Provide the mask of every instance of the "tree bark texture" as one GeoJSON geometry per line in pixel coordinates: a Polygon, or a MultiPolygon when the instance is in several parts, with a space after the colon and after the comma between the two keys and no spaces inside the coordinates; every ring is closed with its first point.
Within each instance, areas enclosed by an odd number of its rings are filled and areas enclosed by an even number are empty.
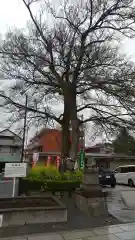
{"type": "Polygon", "coordinates": [[[72,128],[71,137],[71,142],[70,157],[71,157],[73,161],[75,161],[77,156],[78,151],[79,139],[79,120],[77,115],[77,111],[76,94],[76,87],[73,83],[69,84],[69,88],[68,88],[66,93],[68,94],[66,96],[67,100],[68,108],[70,112],[71,128],[72,128]]]}
{"type": "Polygon", "coordinates": [[[73,161],[76,161],[78,151],[79,141],[79,120],[77,119],[73,119],[72,121],[71,119],[72,133],[72,137],[71,146],[70,155],[73,161]]]}
{"type": "Polygon", "coordinates": [[[62,143],[61,156],[64,157],[69,157],[70,147],[71,143],[70,145],[70,135],[69,124],[70,126],[69,113],[68,115],[65,111],[63,118],[62,125],[62,143]]]}

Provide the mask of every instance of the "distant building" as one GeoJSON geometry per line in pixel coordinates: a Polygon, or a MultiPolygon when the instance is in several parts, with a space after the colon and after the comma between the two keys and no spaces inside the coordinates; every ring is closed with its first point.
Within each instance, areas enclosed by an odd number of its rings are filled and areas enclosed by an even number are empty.
{"type": "Polygon", "coordinates": [[[44,128],[30,140],[28,145],[27,147],[27,151],[30,152],[50,152],[54,153],[56,152],[60,152],[61,148],[61,130],[55,129],[44,128]]]}
{"type": "Polygon", "coordinates": [[[20,162],[21,156],[22,142],[23,142],[21,138],[16,134],[8,129],[6,129],[0,132],[0,173],[4,167],[6,162],[20,162]]]}
{"type": "Polygon", "coordinates": [[[86,154],[87,153],[113,153],[114,151],[112,145],[113,144],[107,143],[99,143],[93,146],[87,147],[85,149],[86,154]]]}
{"type": "MultiPolygon", "coordinates": [[[[28,145],[25,150],[25,155],[32,161],[34,151],[39,153],[39,160],[40,164],[42,161],[43,163],[47,161],[48,156],[52,156],[53,161],[54,160],[56,156],[61,154],[62,133],[63,132],[59,129],[56,129],[44,128],[33,138],[30,141],[28,145]]],[[[78,149],[80,149],[80,145],[79,143],[78,149]]]]}
{"type": "Polygon", "coordinates": [[[30,140],[28,145],[27,146],[25,150],[25,154],[29,159],[31,162],[33,159],[33,154],[34,152],[38,152],[39,154],[39,160],[40,162],[44,162],[46,161],[48,156],[50,155],[53,157],[54,157],[60,154],[61,150],[61,144],[62,134],[61,130],[57,129],[44,128],[30,140]]]}
{"type": "Polygon", "coordinates": [[[118,154],[114,153],[114,150],[112,144],[108,143],[101,143],[85,148],[85,152],[88,160],[88,164],[91,165],[101,166],[101,165],[105,167],[105,168],[109,168],[114,169],[119,166],[122,165],[130,165],[135,164],[135,156],[129,156],[125,154],[118,154]]]}

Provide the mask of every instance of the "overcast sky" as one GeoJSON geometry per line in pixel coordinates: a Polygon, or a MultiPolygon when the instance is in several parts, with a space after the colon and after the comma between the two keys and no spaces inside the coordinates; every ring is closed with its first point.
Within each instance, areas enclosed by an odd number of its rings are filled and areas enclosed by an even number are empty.
{"type": "MultiPolygon", "coordinates": [[[[26,24],[29,19],[29,15],[27,11],[27,10],[22,2],[22,0],[1,0],[0,3],[0,34],[4,35],[7,31],[8,29],[13,27],[24,28],[26,24]]],[[[123,39],[123,43],[121,49],[123,51],[133,60],[135,61],[135,39],[131,40],[123,39]]],[[[34,8],[33,9],[35,14],[38,10],[38,6],[36,4],[34,8]]],[[[59,2],[63,0],[51,0],[57,2],[58,5],[58,1],[59,2]]]]}
{"type": "MultiPolygon", "coordinates": [[[[22,0],[1,0],[0,5],[0,33],[3,34],[10,28],[13,27],[17,27],[21,28],[25,27],[26,22],[29,20],[29,16],[27,11],[23,3],[22,4],[22,0]]],[[[130,57],[135,61],[135,39],[133,40],[127,40],[123,39],[122,51],[125,51],[128,55],[130,57]]],[[[36,4],[33,10],[36,13],[38,9],[36,4]]],[[[56,0],[55,0],[51,0],[54,1],[56,2],[56,0]]],[[[59,0],[57,0],[57,1],[61,1],[59,0]]]]}
{"type": "Polygon", "coordinates": [[[22,27],[24,26],[28,18],[28,15],[26,10],[21,0],[1,0],[0,7],[0,31],[1,33],[5,33],[8,28],[9,27],[13,26],[22,27]]]}

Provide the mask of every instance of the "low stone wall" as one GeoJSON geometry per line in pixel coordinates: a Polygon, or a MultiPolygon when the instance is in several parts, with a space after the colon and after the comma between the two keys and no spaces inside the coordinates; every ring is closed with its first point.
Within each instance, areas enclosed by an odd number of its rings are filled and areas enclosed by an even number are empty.
{"type": "Polygon", "coordinates": [[[84,212],[92,216],[106,216],[110,215],[108,213],[106,201],[104,197],[92,198],[87,198],[78,193],[76,193],[76,204],[79,209],[84,212]]]}
{"type": "Polygon", "coordinates": [[[57,203],[56,206],[50,207],[30,207],[18,208],[0,209],[0,215],[2,215],[3,216],[2,225],[1,227],[18,226],[22,225],[35,224],[43,223],[43,224],[47,223],[51,223],[66,222],[67,220],[67,209],[64,204],[63,204],[58,200],[56,198],[52,197],[56,202],[57,203]]]}

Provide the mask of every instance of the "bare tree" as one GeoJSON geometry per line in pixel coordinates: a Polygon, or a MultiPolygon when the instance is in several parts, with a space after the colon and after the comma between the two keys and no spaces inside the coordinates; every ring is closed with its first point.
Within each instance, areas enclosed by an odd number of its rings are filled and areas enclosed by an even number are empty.
{"type": "Polygon", "coordinates": [[[89,0],[84,1],[78,0],[73,5],[66,1],[61,7],[59,12],[48,3],[46,3],[46,8],[50,15],[50,26],[44,20],[44,15],[48,12],[42,10],[39,14],[39,17],[35,17],[31,9],[31,5],[38,1],[32,0],[22,0],[28,10],[32,22],[27,31],[23,32],[20,30],[8,33],[0,49],[1,57],[1,69],[6,79],[14,79],[14,84],[10,86],[9,94],[3,95],[7,102],[22,110],[24,106],[21,100],[21,94],[27,93],[31,100],[28,109],[31,115],[48,122],[52,119],[62,125],[63,135],[63,142],[62,151],[66,156],[69,152],[70,141],[69,125],[70,119],[72,128],[72,141],[71,148],[72,158],[75,159],[78,149],[79,131],[79,127],[82,122],[78,117],[84,110],[89,109],[89,116],[84,118],[84,122],[90,122],[98,126],[108,132],[113,130],[123,124],[129,127],[133,127],[134,113],[134,66],[118,54],[118,47],[121,36],[130,37],[135,37],[134,25],[135,8],[134,1],[129,0],[125,1],[117,0],[95,0],[97,1],[89,0]],[[63,104],[64,108],[59,115],[54,113],[51,103],[53,100],[63,104]]]}

